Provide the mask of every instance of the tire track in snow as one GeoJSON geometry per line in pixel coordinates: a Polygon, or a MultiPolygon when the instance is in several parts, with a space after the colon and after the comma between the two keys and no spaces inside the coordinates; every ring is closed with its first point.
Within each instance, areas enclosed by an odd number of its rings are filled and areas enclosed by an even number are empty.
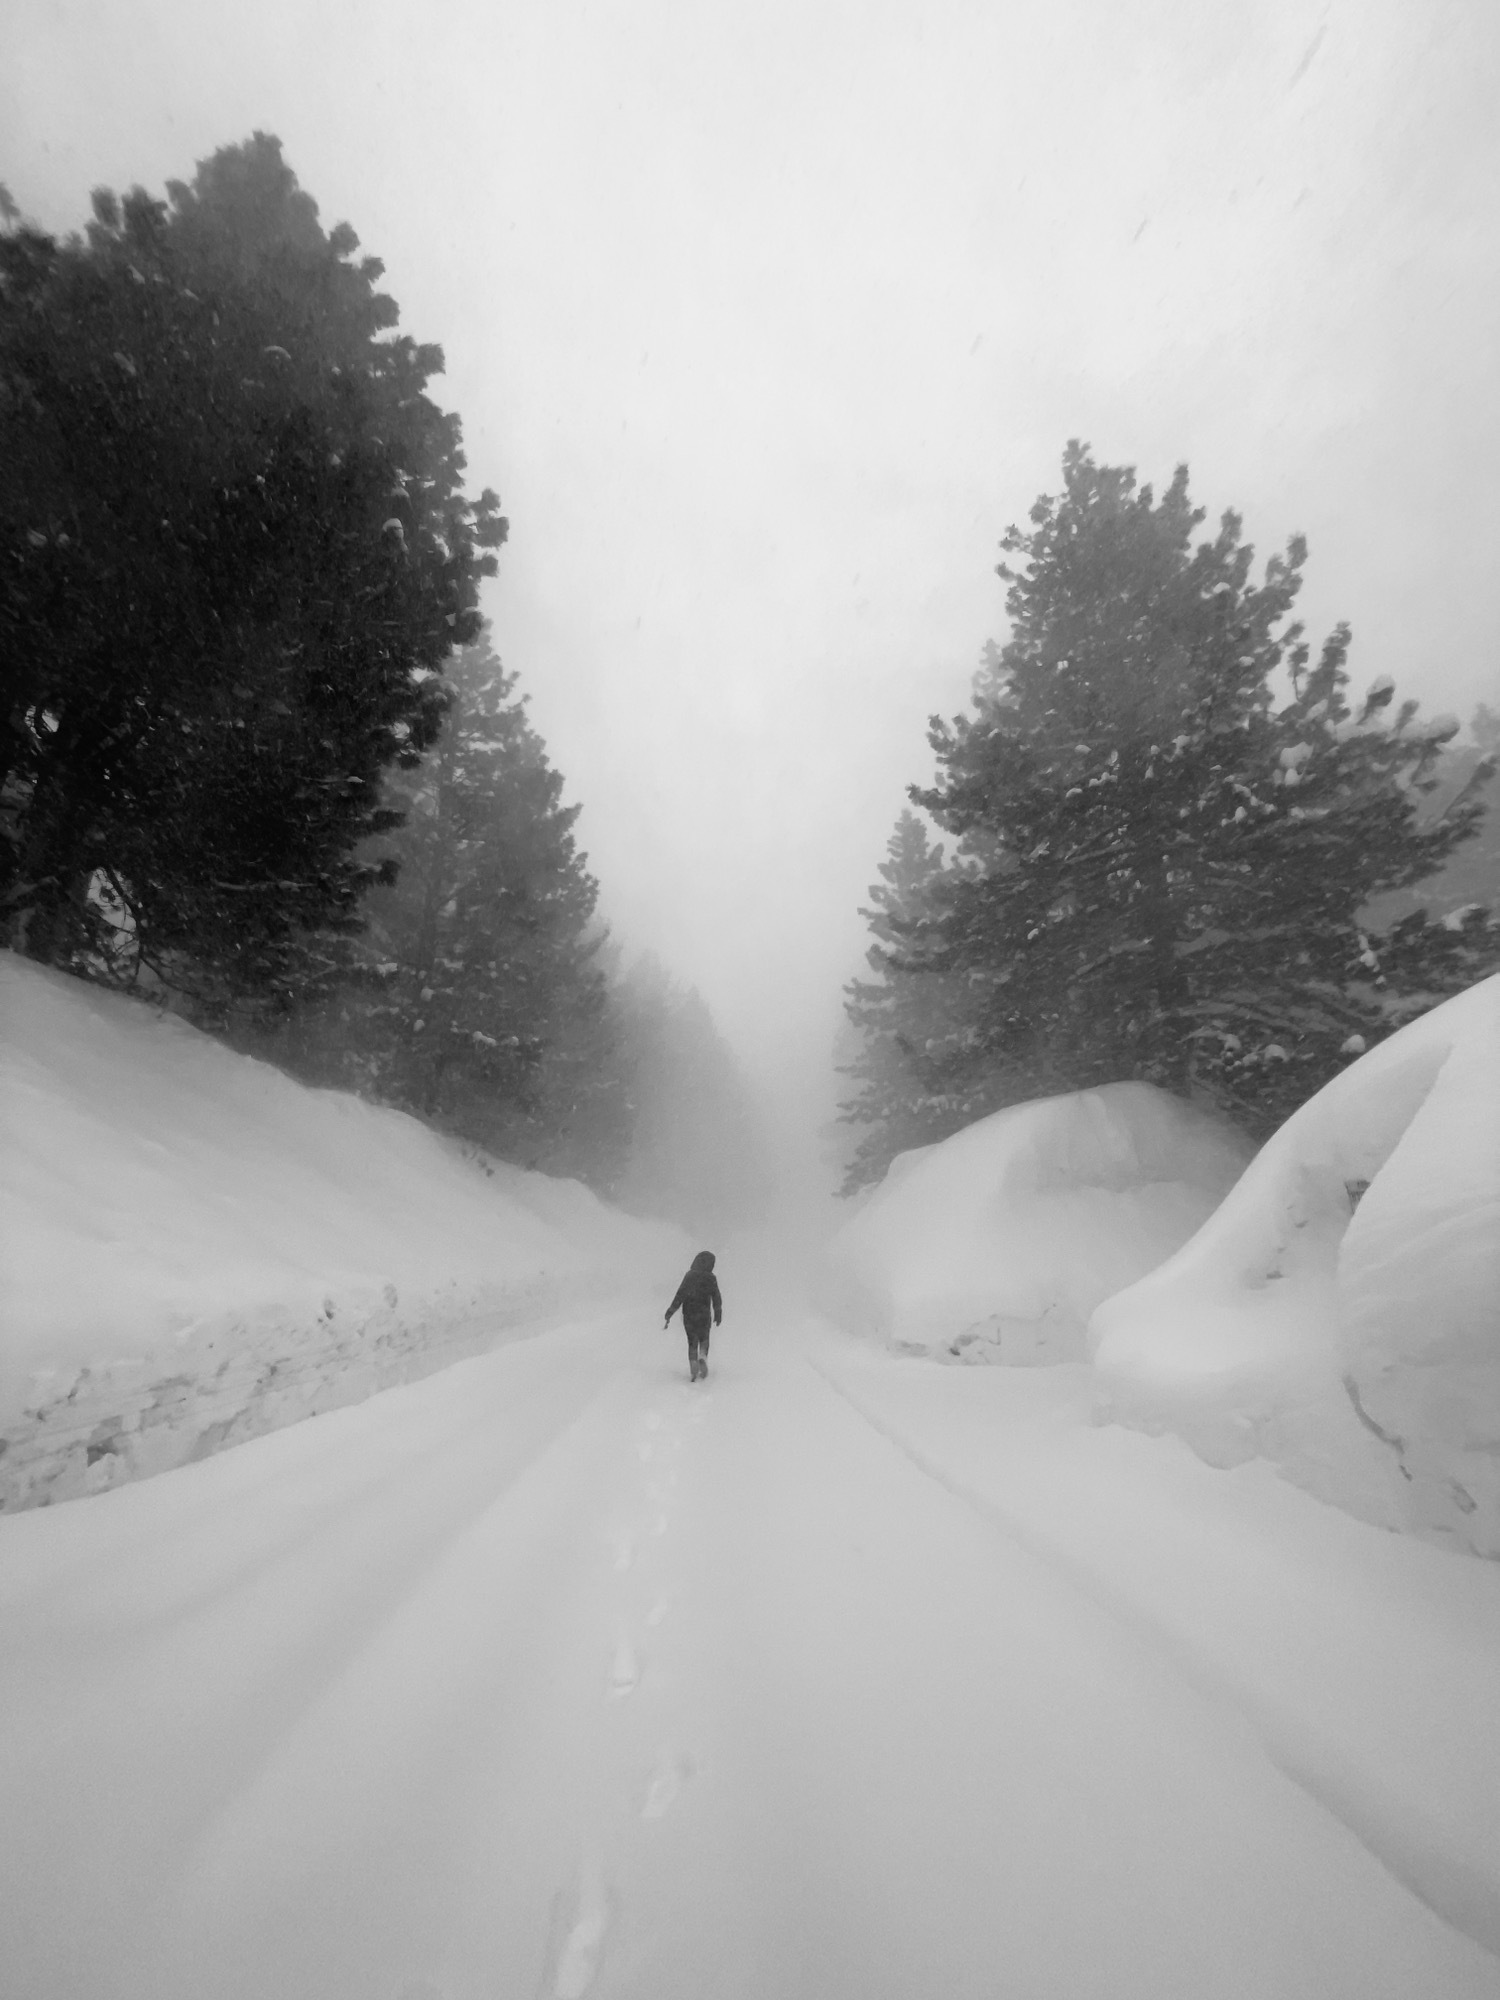
{"type": "MultiPolygon", "coordinates": [[[[201,1806],[192,1825],[200,1843],[274,1769],[307,1720],[329,1699],[357,1660],[399,1622],[408,1603],[453,1551],[589,1420],[613,1386],[606,1380],[517,1455],[500,1464],[485,1461],[482,1425],[464,1433],[475,1464],[456,1469],[449,1504],[400,1544],[399,1558],[390,1559],[400,1520],[413,1515],[411,1489],[395,1481],[381,1493],[396,1517],[389,1536],[372,1533],[367,1504],[320,1521],[317,1531],[264,1566],[254,1584],[269,1587],[307,1562],[323,1574],[339,1571],[327,1545],[347,1538],[355,1563],[375,1549],[381,1558],[352,1607],[342,1599],[338,1612],[299,1632],[297,1646],[281,1651],[267,1669],[267,1681],[279,1690],[296,1689],[296,1702],[281,1701],[269,1726],[243,1737],[240,1757],[221,1793],[201,1806]]],[[[421,1472],[441,1459],[436,1451],[422,1453],[421,1472]]]]}
{"type": "Polygon", "coordinates": [[[1263,1702],[1099,1574],[1090,1565],[990,1498],[968,1486],[859,1401],[856,1395],[817,1361],[804,1356],[807,1367],[864,1423],[912,1465],[1020,1549],[1166,1659],[1199,1698],[1229,1709],[1253,1730],[1270,1762],[1291,1782],[1340,1823],[1382,1867],[1449,1927],[1500,1957],[1500,1887],[1444,1849],[1441,1827],[1413,1826],[1410,1806],[1393,1798],[1363,1769],[1331,1753],[1295,1720],[1263,1702]]]}
{"type": "MultiPolygon", "coordinates": [[[[441,1369],[412,1383],[393,1383],[363,1401],[320,1412],[238,1443],[202,1462],[171,1469],[200,1481],[200,1498],[192,1511],[169,1511],[163,1521],[152,1506],[160,1474],[112,1490],[136,1493],[133,1505],[117,1510],[107,1529],[80,1554],[40,1553],[34,1575],[24,1581],[12,1571],[11,1589],[50,1596],[96,1564],[103,1549],[122,1567],[141,1560],[156,1569],[193,1568],[198,1548],[213,1549],[214,1585],[195,1597],[176,1600],[177,1613],[190,1612],[253,1581],[271,1561],[296,1553],[312,1533],[336,1527],[339,1519],[425,1471],[484,1441],[493,1427],[495,1401],[506,1396],[508,1385],[487,1389],[456,1412],[442,1412],[426,1436],[391,1455],[345,1454],[336,1479],[330,1481],[328,1441],[337,1425],[357,1426],[371,1442],[387,1433],[386,1412],[400,1406],[392,1399],[434,1393],[451,1369],[441,1369]],[[268,1450],[283,1458],[276,1487],[283,1519],[268,1546],[262,1497],[238,1477],[244,1453],[268,1450]],[[249,1518],[253,1528],[252,1544],[238,1560],[230,1560],[238,1523],[249,1518]]],[[[575,1320],[551,1316],[520,1338],[498,1338],[490,1348],[458,1358],[451,1366],[481,1369],[498,1357],[519,1354],[561,1333],[609,1340],[621,1317],[611,1310],[575,1320]]],[[[592,1381],[581,1372],[586,1402],[596,1395],[597,1370],[592,1381]]]]}

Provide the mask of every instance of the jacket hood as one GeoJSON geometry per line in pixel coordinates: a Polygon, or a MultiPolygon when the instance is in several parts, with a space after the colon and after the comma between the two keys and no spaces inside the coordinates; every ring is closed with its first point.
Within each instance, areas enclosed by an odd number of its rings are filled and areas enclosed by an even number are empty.
{"type": "Polygon", "coordinates": [[[715,1264],[715,1254],[708,1251],[700,1251],[694,1258],[690,1267],[691,1271],[696,1272],[709,1273],[713,1271],[715,1264]]]}

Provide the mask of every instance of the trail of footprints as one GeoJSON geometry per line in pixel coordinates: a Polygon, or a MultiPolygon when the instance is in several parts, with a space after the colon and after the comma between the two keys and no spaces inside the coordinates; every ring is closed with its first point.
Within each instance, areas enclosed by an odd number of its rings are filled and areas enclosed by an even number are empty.
{"type": "MultiPolygon", "coordinates": [[[[584,2000],[596,1982],[603,1960],[613,1907],[601,1864],[592,1859],[584,1863],[570,1891],[561,1899],[554,1917],[554,1947],[549,1953],[550,1975],[542,1990],[552,2000],[584,2000]]],[[[649,1474],[644,1496],[649,1520],[648,1540],[660,1539],[667,1531],[678,1475],[672,1461],[680,1447],[681,1437],[667,1432],[660,1412],[647,1412],[635,1450],[640,1467],[649,1474]]],[[[637,1816],[643,1823],[662,1821],[699,1768],[692,1752],[663,1748],[641,1795],[637,1816]]],[[[604,1699],[611,1704],[627,1701],[639,1688],[643,1675],[642,1649],[628,1604],[622,1606],[607,1674],[604,1699]]],[[[612,1570],[623,1579],[636,1570],[642,1551],[642,1533],[636,1528],[621,1528],[612,1539],[612,1570]]],[[[670,1612],[670,1597],[658,1592],[639,1623],[648,1632],[659,1630],[670,1612]]],[[[641,1591],[625,1583],[621,1595],[639,1600],[641,1591]]],[[[694,1409],[690,1422],[701,1421],[702,1403],[694,1409]]]]}

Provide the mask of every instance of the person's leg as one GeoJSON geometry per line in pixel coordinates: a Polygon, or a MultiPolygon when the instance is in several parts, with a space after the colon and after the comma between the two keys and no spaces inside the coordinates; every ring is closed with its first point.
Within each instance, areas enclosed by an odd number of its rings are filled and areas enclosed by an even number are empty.
{"type": "Polygon", "coordinates": [[[708,1324],[695,1315],[690,1321],[685,1321],[692,1357],[694,1379],[706,1371],[706,1354],[708,1339],[708,1324]]]}

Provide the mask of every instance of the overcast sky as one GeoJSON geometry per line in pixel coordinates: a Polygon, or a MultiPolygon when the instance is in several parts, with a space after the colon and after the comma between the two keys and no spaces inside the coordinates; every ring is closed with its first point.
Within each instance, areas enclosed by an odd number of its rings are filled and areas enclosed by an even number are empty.
{"type": "Polygon", "coordinates": [[[275,132],[327,225],[346,218],[385,265],[405,329],[448,354],[435,394],[463,416],[473,485],[499,489],[513,528],[487,607],[569,789],[615,931],[697,985],[750,1063],[811,1104],[864,933],[856,912],[910,781],[927,777],[926,714],[960,707],[983,640],[1004,631],[996,545],[1056,474],[1069,435],[1160,483],[1186,458],[1200,504],[1239,507],[1263,556],[1300,528],[1312,544],[1303,608],[1316,639],[1339,616],[1353,621],[1355,682],[1386,672],[1433,707],[1500,697],[1496,370],[1500,344],[1500,9],[1495,0],[537,0],[6,0],[0,11],[0,176],[32,219],[62,230],[82,223],[92,186],[161,185],[256,127],[275,132]]]}

